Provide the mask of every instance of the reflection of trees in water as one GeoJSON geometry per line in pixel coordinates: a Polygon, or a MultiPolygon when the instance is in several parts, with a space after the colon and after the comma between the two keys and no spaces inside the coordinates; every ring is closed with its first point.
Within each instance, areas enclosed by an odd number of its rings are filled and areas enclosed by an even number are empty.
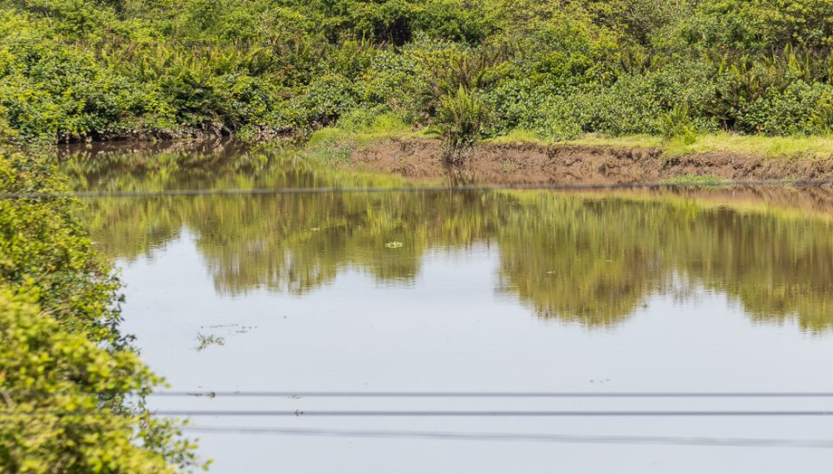
{"type": "Polygon", "coordinates": [[[319,195],[241,197],[207,199],[211,204],[194,211],[187,224],[200,236],[197,245],[206,259],[220,291],[240,293],[255,287],[302,293],[333,280],[338,272],[348,267],[359,268],[382,280],[411,279],[416,275],[426,241],[423,229],[411,227],[394,212],[399,196],[375,196],[371,199],[343,199],[337,195],[319,195]],[[384,243],[394,240],[406,243],[395,251],[385,248],[384,243]]]}
{"type": "Polygon", "coordinates": [[[95,200],[89,211],[94,238],[105,253],[121,258],[132,259],[142,255],[148,256],[178,234],[178,229],[186,228],[195,235],[197,247],[205,259],[219,292],[235,294],[262,287],[274,290],[304,293],[334,279],[338,272],[349,267],[365,271],[379,281],[409,281],[417,276],[424,253],[432,246],[461,247],[488,238],[488,226],[480,195],[427,193],[422,197],[409,193],[328,194],[238,196],[207,196],[122,199],[118,198],[95,200]],[[466,212],[456,216],[436,210],[446,206],[466,212]],[[401,248],[389,248],[384,245],[390,242],[402,242],[401,248]],[[157,229],[172,230],[165,234],[157,229]]]}
{"type": "Polygon", "coordinates": [[[630,315],[651,292],[662,285],[667,272],[661,267],[659,245],[642,245],[646,235],[664,236],[652,229],[659,224],[652,206],[629,206],[620,201],[587,200],[536,193],[523,195],[519,204],[511,206],[512,212],[506,214],[499,233],[502,285],[505,291],[516,293],[543,317],[579,322],[591,326],[611,325],[630,315]]]}
{"type": "MultiPolygon", "coordinates": [[[[106,253],[126,259],[148,254],[187,227],[193,234],[219,291],[236,295],[258,287],[301,294],[325,284],[346,268],[363,270],[379,281],[411,281],[419,272],[422,257],[429,248],[462,248],[477,242],[497,242],[500,252],[500,290],[517,295],[541,317],[578,322],[592,327],[612,325],[630,316],[650,295],[678,287],[679,279],[720,291],[739,301],[754,320],[779,321],[795,317],[808,330],[819,331],[833,328],[833,235],[828,221],[783,215],[778,212],[748,212],[701,205],[699,201],[676,198],[592,197],[538,192],[472,193],[414,193],[172,197],[139,199],[102,199],[93,201],[89,219],[94,236],[106,253]],[[386,248],[387,242],[403,242],[401,248],[386,248]]],[[[325,186],[341,183],[339,173],[313,176],[314,170],[262,171],[260,177],[287,185],[312,181],[325,186]]]]}
{"type": "Polygon", "coordinates": [[[796,315],[804,329],[819,330],[833,326],[833,233],[829,223],[816,220],[780,219],[776,216],[756,213],[743,214],[724,209],[701,214],[699,221],[703,223],[692,229],[692,245],[679,252],[678,265],[710,287],[727,293],[741,302],[745,310],[756,320],[765,321],[783,320],[796,315]]]}
{"type": "Polygon", "coordinates": [[[668,289],[674,275],[681,275],[688,281],[725,293],[738,300],[754,320],[779,321],[796,316],[804,329],[818,331],[833,327],[833,239],[831,225],[824,220],[787,218],[774,213],[740,212],[722,208],[704,209],[692,201],[650,201],[636,202],[626,199],[584,199],[538,194],[532,199],[524,199],[523,209],[501,225],[500,247],[504,282],[542,315],[577,321],[590,325],[606,325],[626,317],[651,293],[668,289]]]}

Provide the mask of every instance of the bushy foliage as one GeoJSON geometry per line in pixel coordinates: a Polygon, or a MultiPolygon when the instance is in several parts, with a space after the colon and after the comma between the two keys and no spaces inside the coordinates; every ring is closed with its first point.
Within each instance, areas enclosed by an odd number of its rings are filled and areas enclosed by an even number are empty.
{"type": "Polygon", "coordinates": [[[63,325],[34,301],[38,299],[37,292],[15,294],[6,288],[0,290],[0,359],[0,396],[4,405],[0,412],[0,466],[4,472],[29,473],[132,473],[174,473],[176,463],[189,463],[187,442],[173,440],[175,433],[169,422],[155,419],[146,411],[126,403],[126,397],[142,392],[158,382],[131,350],[109,351],[101,348],[82,333],[67,331],[63,325]]]}
{"type": "Polygon", "coordinates": [[[826,49],[833,44],[833,0],[543,0],[311,0],[151,0],[5,0],[0,11],[0,129],[12,130],[18,140],[68,141],[149,135],[166,136],[200,133],[305,133],[333,123],[345,114],[364,108],[387,107],[413,125],[430,126],[438,120],[442,101],[461,86],[475,93],[492,109],[488,133],[501,134],[519,126],[558,140],[584,132],[664,134],[669,114],[685,109],[691,129],[782,135],[828,133],[826,89],[832,80],[833,59],[826,49]]]}
{"type": "Polygon", "coordinates": [[[741,104],[738,111],[738,126],[745,130],[777,135],[825,133],[829,130],[831,125],[827,118],[833,105],[833,85],[816,83],[810,84],[798,80],[782,91],[771,89],[753,101],[741,104]]]}
{"type": "MultiPolygon", "coordinates": [[[[171,473],[195,464],[190,446],[170,422],[153,418],[142,406],[142,397],[161,381],[148,371],[130,346],[130,338],[120,333],[118,282],[111,275],[108,265],[97,256],[86,233],[73,216],[77,210],[72,198],[0,198],[0,471],[8,473],[171,473]]],[[[31,153],[23,154],[0,150],[0,193],[61,192],[64,188],[51,166],[31,153]]]]}

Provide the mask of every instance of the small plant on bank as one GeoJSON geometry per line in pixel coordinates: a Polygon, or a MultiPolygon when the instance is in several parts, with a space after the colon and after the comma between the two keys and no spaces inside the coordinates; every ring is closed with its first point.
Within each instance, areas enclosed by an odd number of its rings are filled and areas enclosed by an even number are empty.
{"type": "Polygon", "coordinates": [[[662,181],[662,183],[667,184],[691,186],[712,186],[727,183],[728,181],[717,176],[705,174],[707,175],[686,175],[678,176],[668,179],[662,181]]]}
{"type": "Polygon", "coordinates": [[[669,140],[679,140],[686,145],[690,145],[696,141],[696,132],[691,119],[688,106],[682,105],[676,105],[668,112],[660,118],[661,129],[665,138],[669,140]]]}
{"type": "Polygon", "coordinates": [[[443,143],[443,159],[446,163],[457,164],[462,163],[471,153],[478,140],[482,137],[484,128],[488,125],[490,113],[488,107],[476,92],[460,86],[457,90],[442,99],[437,117],[436,125],[440,133],[443,143]]]}

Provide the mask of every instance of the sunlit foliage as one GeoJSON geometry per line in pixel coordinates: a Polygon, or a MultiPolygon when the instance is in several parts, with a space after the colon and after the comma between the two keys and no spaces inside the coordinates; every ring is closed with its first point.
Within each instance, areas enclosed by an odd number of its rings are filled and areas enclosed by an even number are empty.
{"type": "MultiPolygon", "coordinates": [[[[195,465],[190,445],[170,422],[155,419],[142,407],[143,396],[161,382],[141,362],[130,346],[130,338],[119,332],[119,286],[106,261],[96,254],[88,237],[73,215],[79,210],[75,201],[68,198],[32,199],[0,199],[0,471],[20,474],[83,473],[170,473],[195,465]]],[[[53,168],[35,154],[0,151],[0,193],[55,192],[65,190],[53,168]]]]}
{"type": "Polygon", "coordinates": [[[587,131],[619,135],[642,133],[661,135],[724,130],[750,134],[827,134],[833,125],[833,90],[829,47],[833,42],[833,2],[829,0],[612,0],[326,0],[58,0],[7,0],[0,2],[0,130],[12,129],[20,140],[69,141],[102,138],[236,133],[250,136],[303,133],[333,123],[350,111],[370,109],[396,114],[413,126],[449,125],[448,104],[466,94],[494,113],[475,131],[482,136],[496,136],[520,127],[549,139],[567,139],[587,131]]]}

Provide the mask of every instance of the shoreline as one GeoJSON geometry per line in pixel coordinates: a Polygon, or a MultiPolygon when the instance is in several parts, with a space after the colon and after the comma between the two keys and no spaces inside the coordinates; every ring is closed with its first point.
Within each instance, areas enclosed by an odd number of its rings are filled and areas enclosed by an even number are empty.
{"type": "Polygon", "coordinates": [[[531,139],[512,139],[512,135],[479,142],[463,164],[450,166],[442,162],[442,142],[437,138],[402,132],[366,134],[346,132],[335,128],[325,128],[315,134],[303,145],[297,139],[247,140],[225,136],[155,140],[106,141],[56,145],[56,155],[60,158],[74,153],[91,151],[115,153],[142,151],[149,152],[205,152],[226,148],[231,156],[253,146],[274,144],[297,148],[314,160],[347,170],[387,173],[415,180],[433,181],[450,179],[460,183],[532,185],[541,184],[610,184],[676,182],[687,184],[713,184],[737,181],[818,180],[833,178],[833,139],[825,137],[790,137],[705,136],[697,138],[708,144],[685,145],[663,142],[660,137],[630,136],[618,138],[587,137],[568,142],[547,142],[531,139]],[[790,142],[786,147],[781,142],[790,142]]]}
{"type": "MultiPolygon", "coordinates": [[[[392,137],[368,141],[360,145],[353,144],[339,150],[347,155],[344,165],[360,170],[396,174],[410,179],[429,180],[448,178],[451,171],[457,181],[491,184],[604,184],[677,181],[707,184],[711,182],[757,180],[816,180],[833,177],[833,156],[766,157],[732,151],[712,151],[681,154],[669,151],[657,146],[647,147],[604,144],[544,143],[500,141],[479,142],[465,163],[450,168],[441,161],[441,141],[432,138],[392,137]]],[[[323,152],[320,147],[312,152],[323,152]]]]}

